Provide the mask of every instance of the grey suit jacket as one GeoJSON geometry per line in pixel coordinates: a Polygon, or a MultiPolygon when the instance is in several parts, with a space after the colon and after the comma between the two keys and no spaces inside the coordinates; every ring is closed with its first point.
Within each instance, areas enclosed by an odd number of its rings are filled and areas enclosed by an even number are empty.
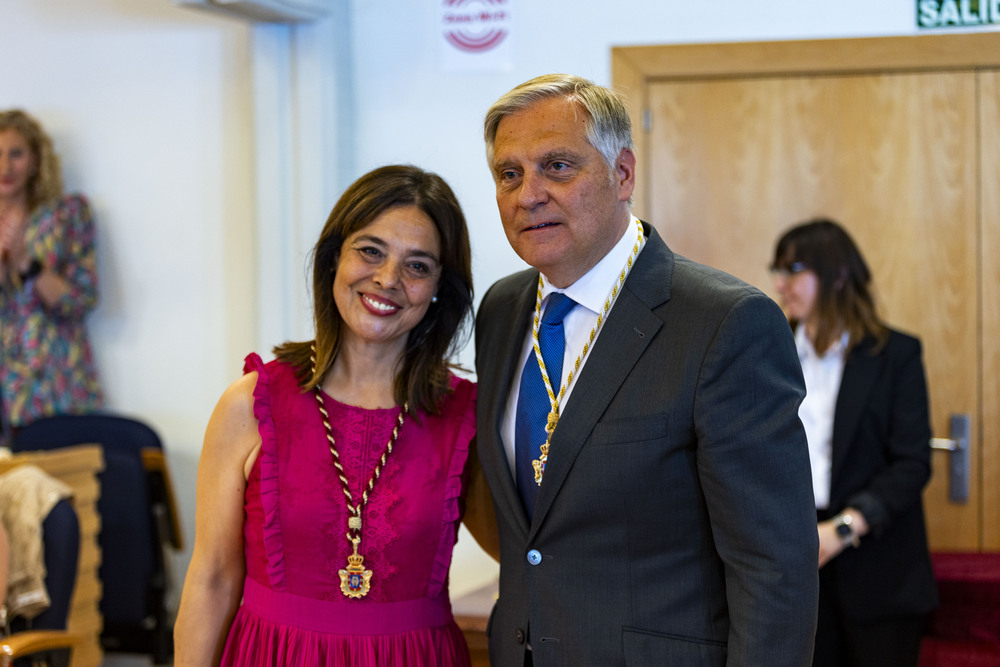
{"type": "Polygon", "coordinates": [[[478,449],[497,515],[501,551],[500,594],[488,627],[492,665],[499,667],[521,666],[530,642],[535,666],[702,665],[810,665],[817,601],[817,533],[806,440],[796,412],[805,392],[791,333],[781,310],[760,291],[728,275],[673,254],[648,224],[648,239],[574,387],[555,432],[532,523],[527,520],[501,442],[500,423],[534,305],[537,271],[524,271],[497,282],[484,297],[477,317],[478,449]]]}

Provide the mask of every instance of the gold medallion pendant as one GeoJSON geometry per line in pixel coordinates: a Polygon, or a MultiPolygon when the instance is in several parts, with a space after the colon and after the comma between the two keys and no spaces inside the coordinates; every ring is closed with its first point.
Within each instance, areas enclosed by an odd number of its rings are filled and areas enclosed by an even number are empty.
{"type": "MultiPolygon", "coordinates": [[[[399,413],[395,426],[382,454],[362,494],[362,501],[355,504],[350,489],[337,449],[333,431],[329,421],[329,416],[324,406],[321,388],[318,383],[314,389],[315,396],[327,439],[333,463],[336,469],[347,504],[348,516],[348,530],[345,537],[353,544],[353,553],[349,555],[347,568],[338,571],[341,582],[341,591],[345,597],[357,599],[365,597],[370,590],[373,572],[364,568],[364,558],[358,551],[362,535],[362,510],[367,504],[369,496],[396,441],[408,410],[408,403],[404,403],[399,413]]],[[[311,358],[313,374],[316,368],[315,347],[314,343],[311,358]]]]}
{"type": "Polygon", "coordinates": [[[532,461],[532,465],[534,470],[534,480],[536,484],[540,486],[542,481],[546,465],[549,447],[549,442],[558,423],[559,417],[558,411],[554,409],[548,414],[547,423],[545,429],[547,436],[546,441],[540,448],[540,457],[532,461]]]}
{"type": "Polygon", "coordinates": [[[549,446],[548,444],[541,445],[541,454],[539,459],[531,461],[534,471],[534,480],[536,484],[540,486],[544,474],[549,446]]]}
{"type": "Polygon", "coordinates": [[[338,571],[341,581],[341,590],[344,595],[351,598],[361,598],[367,595],[370,589],[370,582],[373,574],[372,570],[366,570],[363,565],[363,557],[357,551],[359,539],[353,539],[354,550],[352,554],[348,556],[348,564],[346,568],[338,571]]]}

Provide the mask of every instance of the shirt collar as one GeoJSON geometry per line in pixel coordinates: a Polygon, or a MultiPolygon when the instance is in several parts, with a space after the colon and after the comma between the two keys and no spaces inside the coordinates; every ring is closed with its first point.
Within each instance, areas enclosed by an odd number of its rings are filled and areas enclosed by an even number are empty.
{"type": "Polygon", "coordinates": [[[806,326],[801,323],[797,325],[795,332],[795,341],[800,361],[804,361],[808,359],[820,360],[837,358],[842,360],[849,340],[849,333],[845,330],[839,339],[833,342],[827,351],[822,356],[817,353],[813,344],[806,334],[806,326]]]}
{"type": "Polygon", "coordinates": [[[609,252],[589,271],[568,287],[561,290],[551,285],[547,279],[543,280],[542,299],[554,292],[564,293],[579,304],[596,313],[602,312],[610,290],[615,285],[622,270],[632,253],[636,240],[635,227],[642,224],[634,215],[630,215],[630,221],[621,237],[609,252]]]}

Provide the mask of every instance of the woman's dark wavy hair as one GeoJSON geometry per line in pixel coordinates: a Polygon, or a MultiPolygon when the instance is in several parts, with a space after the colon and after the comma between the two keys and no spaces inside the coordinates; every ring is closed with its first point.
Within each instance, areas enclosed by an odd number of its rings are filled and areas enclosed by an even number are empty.
{"type": "Polygon", "coordinates": [[[345,239],[368,225],[387,210],[401,206],[416,206],[432,220],[439,234],[441,271],[437,292],[437,302],[431,304],[422,320],[409,332],[407,344],[394,381],[394,395],[398,405],[409,403],[411,409],[436,414],[449,388],[450,357],[457,351],[467,335],[472,312],[473,294],[470,241],[465,219],[454,192],[440,176],[411,165],[391,165],[376,169],[364,175],[347,188],[334,207],[312,252],[316,370],[312,372],[311,351],[313,342],[287,342],[274,348],[277,358],[295,367],[300,386],[307,391],[321,384],[340,350],[344,322],[333,298],[333,285],[338,261],[345,239]]]}
{"type": "Polygon", "coordinates": [[[801,262],[818,277],[817,314],[817,328],[813,344],[818,353],[824,354],[844,330],[849,334],[848,349],[854,349],[867,335],[875,339],[877,350],[888,338],[888,329],[877,312],[871,273],[860,251],[846,230],[836,221],[826,218],[818,218],[796,225],[783,234],[776,245],[772,267],[784,269],[797,262],[801,262]]]}

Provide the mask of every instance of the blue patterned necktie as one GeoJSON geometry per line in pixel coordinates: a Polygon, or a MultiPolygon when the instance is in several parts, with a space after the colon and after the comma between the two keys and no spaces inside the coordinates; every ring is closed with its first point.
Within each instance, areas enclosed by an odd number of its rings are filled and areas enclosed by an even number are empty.
{"type": "MultiPolygon", "coordinates": [[[[551,405],[534,351],[527,358],[521,377],[515,424],[515,465],[517,485],[528,516],[532,516],[539,488],[532,463],[540,458],[542,445],[546,442],[546,425],[551,405]]],[[[547,373],[554,392],[558,393],[561,381],[565,342],[563,319],[577,303],[564,294],[551,293],[538,331],[538,342],[547,373]]]]}

